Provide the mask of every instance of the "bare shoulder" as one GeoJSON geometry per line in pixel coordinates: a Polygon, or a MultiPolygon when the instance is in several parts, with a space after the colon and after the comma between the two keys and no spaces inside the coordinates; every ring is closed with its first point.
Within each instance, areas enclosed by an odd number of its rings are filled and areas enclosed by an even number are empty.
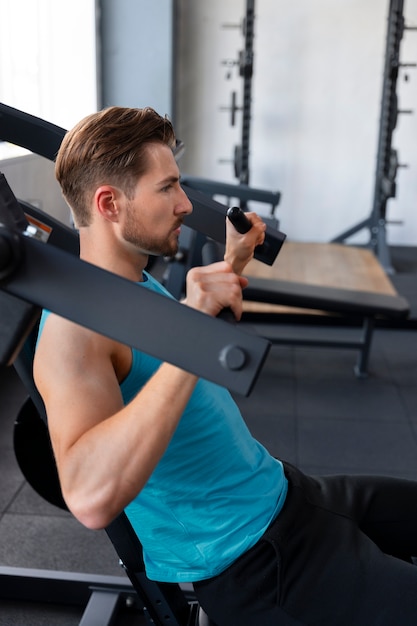
{"type": "Polygon", "coordinates": [[[71,370],[79,368],[88,363],[89,360],[102,359],[110,356],[112,348],[111,343],[104,337],[66,319],[51,313],[47,317],[41,334],[39,338],[34,363],[35,371],[58,367],[57,375],[60,369],[60,363],[67,373],[71,370]]]}
{"type": "Polygon", "coordinates": [[[93,366],[100,367],[109,364],[113,369],[118,380],[122,380],[129,370],[131,357],[130,349],[106,337],[59,316],[51,313],[46,319],[43,330],[40,336],[35,356],[34,369],[35,375],[44,370],[51,370],[58,375],[61,368],[65,369],[66,377],[70,374],[74,375],[78,372],[85,373],[86,368],[93,366]]]}
{"type": "Polygon", "coordinates": [[[121,403],[119,383],[130,369],[131,353],[127,347],[54,314],[50,314],[46,319],[43,330],[39,339],[34,361],[34,379],[47,408],[48,416],[59,406],[61,411],[64,406],[77,405],[80,412],[82,407],[91,407],[103,400],[114,407],[121,403]]]}
{"type": "Polygon", "coordinates": [[[46,320],[36,351],[34,363],[34,380],[45,404],[51,437],[56,451],[61,447],[65,448],[78,438],[82,433],[120,409],[123,405],[118,376],[118,364],[123,363],[125,368],[129,367],[129,349],[105,337],[51,313],[46,320]]]}

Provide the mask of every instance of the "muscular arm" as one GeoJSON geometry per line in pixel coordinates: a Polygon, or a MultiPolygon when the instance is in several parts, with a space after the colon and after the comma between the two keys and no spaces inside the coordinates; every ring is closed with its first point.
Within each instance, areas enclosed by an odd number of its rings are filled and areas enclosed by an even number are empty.
{"type": "Polygon", "coordinates": [[[64,497],[71,511],[82,523],[91,528],[101,528],[107,525],[141,490],[167,447],[196,383],[196,377],[168,364],[163,364],[142,390],[127,406],[123,405],[114,365],[114,355],[118,344],[60,318],[50,315],[46,323],[35,359],[34,369],[35,381],[44,400],[48,416],[49,428],[64,497]]]}

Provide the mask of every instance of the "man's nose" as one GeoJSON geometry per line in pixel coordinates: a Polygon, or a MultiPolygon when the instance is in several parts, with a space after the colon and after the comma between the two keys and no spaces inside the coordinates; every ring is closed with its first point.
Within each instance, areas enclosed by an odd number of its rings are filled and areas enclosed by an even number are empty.
{"type": "Polygon", "coordinates": [[[178,205],[180,211],[185,214],[190,214],[193,210],[193,206],[186,193],[182,187],[180,187],[180,192],[181,196],[178,205]]]}

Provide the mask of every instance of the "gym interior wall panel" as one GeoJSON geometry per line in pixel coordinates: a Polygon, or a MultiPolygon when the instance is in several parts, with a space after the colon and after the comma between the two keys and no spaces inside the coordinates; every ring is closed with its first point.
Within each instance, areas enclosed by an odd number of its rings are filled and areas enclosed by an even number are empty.
{"type": "Polygon", "coordinates": [[[199,0],[178,0],[176,31],[177,48],[176,117],[176,127],[177,133],[185,143],[186,148],[181,164],[184,171],[188,174],[230,182],[235,182],[233,160],[234,147],[239,141],[240,114],[236,114],[236,124],[232,127],[230,110],[231,94],[235,91],[241,104],[241,82],[237,65],[238,53],[242,45],[242,21],[245,4],[244,0],[213,0],[206,2],[199,0]]]}
{"type": "MultiPolygon", "coordinates": [[[[346,229],[368,218],[372,209],[375,177],[389,0],[299,0],[290,3],[283,0],[255,0],[254,53],[249,171],[252,186],[283,192],[277,214],[281,228],[293,240],[326,242],[346,229]]],[[[229,106],[232,92],[236,91],[238,107],[242,105],[242,82],[237,61],[244,44],[241,26],[245,13],[246,0],[213,1],[209,3],[198,0],[179,0],[178,55],[177,130],[187,146],[181,166],[187,174],[237,183],[233,170],[233,150],[240,140],[241,113],[236,111],[236,125],[231,127],[229,106]]],[[[414,115],[400,115],[394,137],[394,147],[398,149],[400,162],[408,163],[410,167],[398,171],[397,197],[388,202],[388,240],[395,245],[417,245],[417,145],[415,141],[417,118],[417,68],[401,68],[398,83],[399,109],[414,109],[414,115]]],[[[417,31],[405,31],[401,47],[401,62],[417,63],[417,31]]],[[[417,1],[404,0],[404,17],[408,26],[417,26],[417,1]]],[[[363,230],[351,243],[366,242],[370,234],[363,230]]]]}
{"type": "Polygon", "coordinates": [[[138,107],[151,106],[162,114],[173,115],[173,24],[174,0],[99,0],[101,77],[102,107],[113,105],[138,107]]]}

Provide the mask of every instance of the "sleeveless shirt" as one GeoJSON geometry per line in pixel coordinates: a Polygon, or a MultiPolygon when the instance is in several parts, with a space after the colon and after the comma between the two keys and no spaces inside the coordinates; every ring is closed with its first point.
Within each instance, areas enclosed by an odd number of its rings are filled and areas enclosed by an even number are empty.
{"type": "MultiPolygon", "coordinates": [[[[168,447],[143,489],[125,509],[127,515],[142,544],[147,577],[163,582],[192,582],[210,578],[220,573],[257,542],[282,509],[287,491],[287,482],[281,462],[272,457],[264,447],[252,437],[233,398],[227,390],[200,378],[189,401],[168,447]]],[[[132,348],[132,364],[130,372],[120,386],[124,403],[129,403],[161,365],[160,360],[132,348]]],[[[137,284],[172,298],[167,290],[149,274],[144,271],[144,281],[137,284]]],[[[40,331],[43,327],[47,312],[43,312],[40,331]]]]}

